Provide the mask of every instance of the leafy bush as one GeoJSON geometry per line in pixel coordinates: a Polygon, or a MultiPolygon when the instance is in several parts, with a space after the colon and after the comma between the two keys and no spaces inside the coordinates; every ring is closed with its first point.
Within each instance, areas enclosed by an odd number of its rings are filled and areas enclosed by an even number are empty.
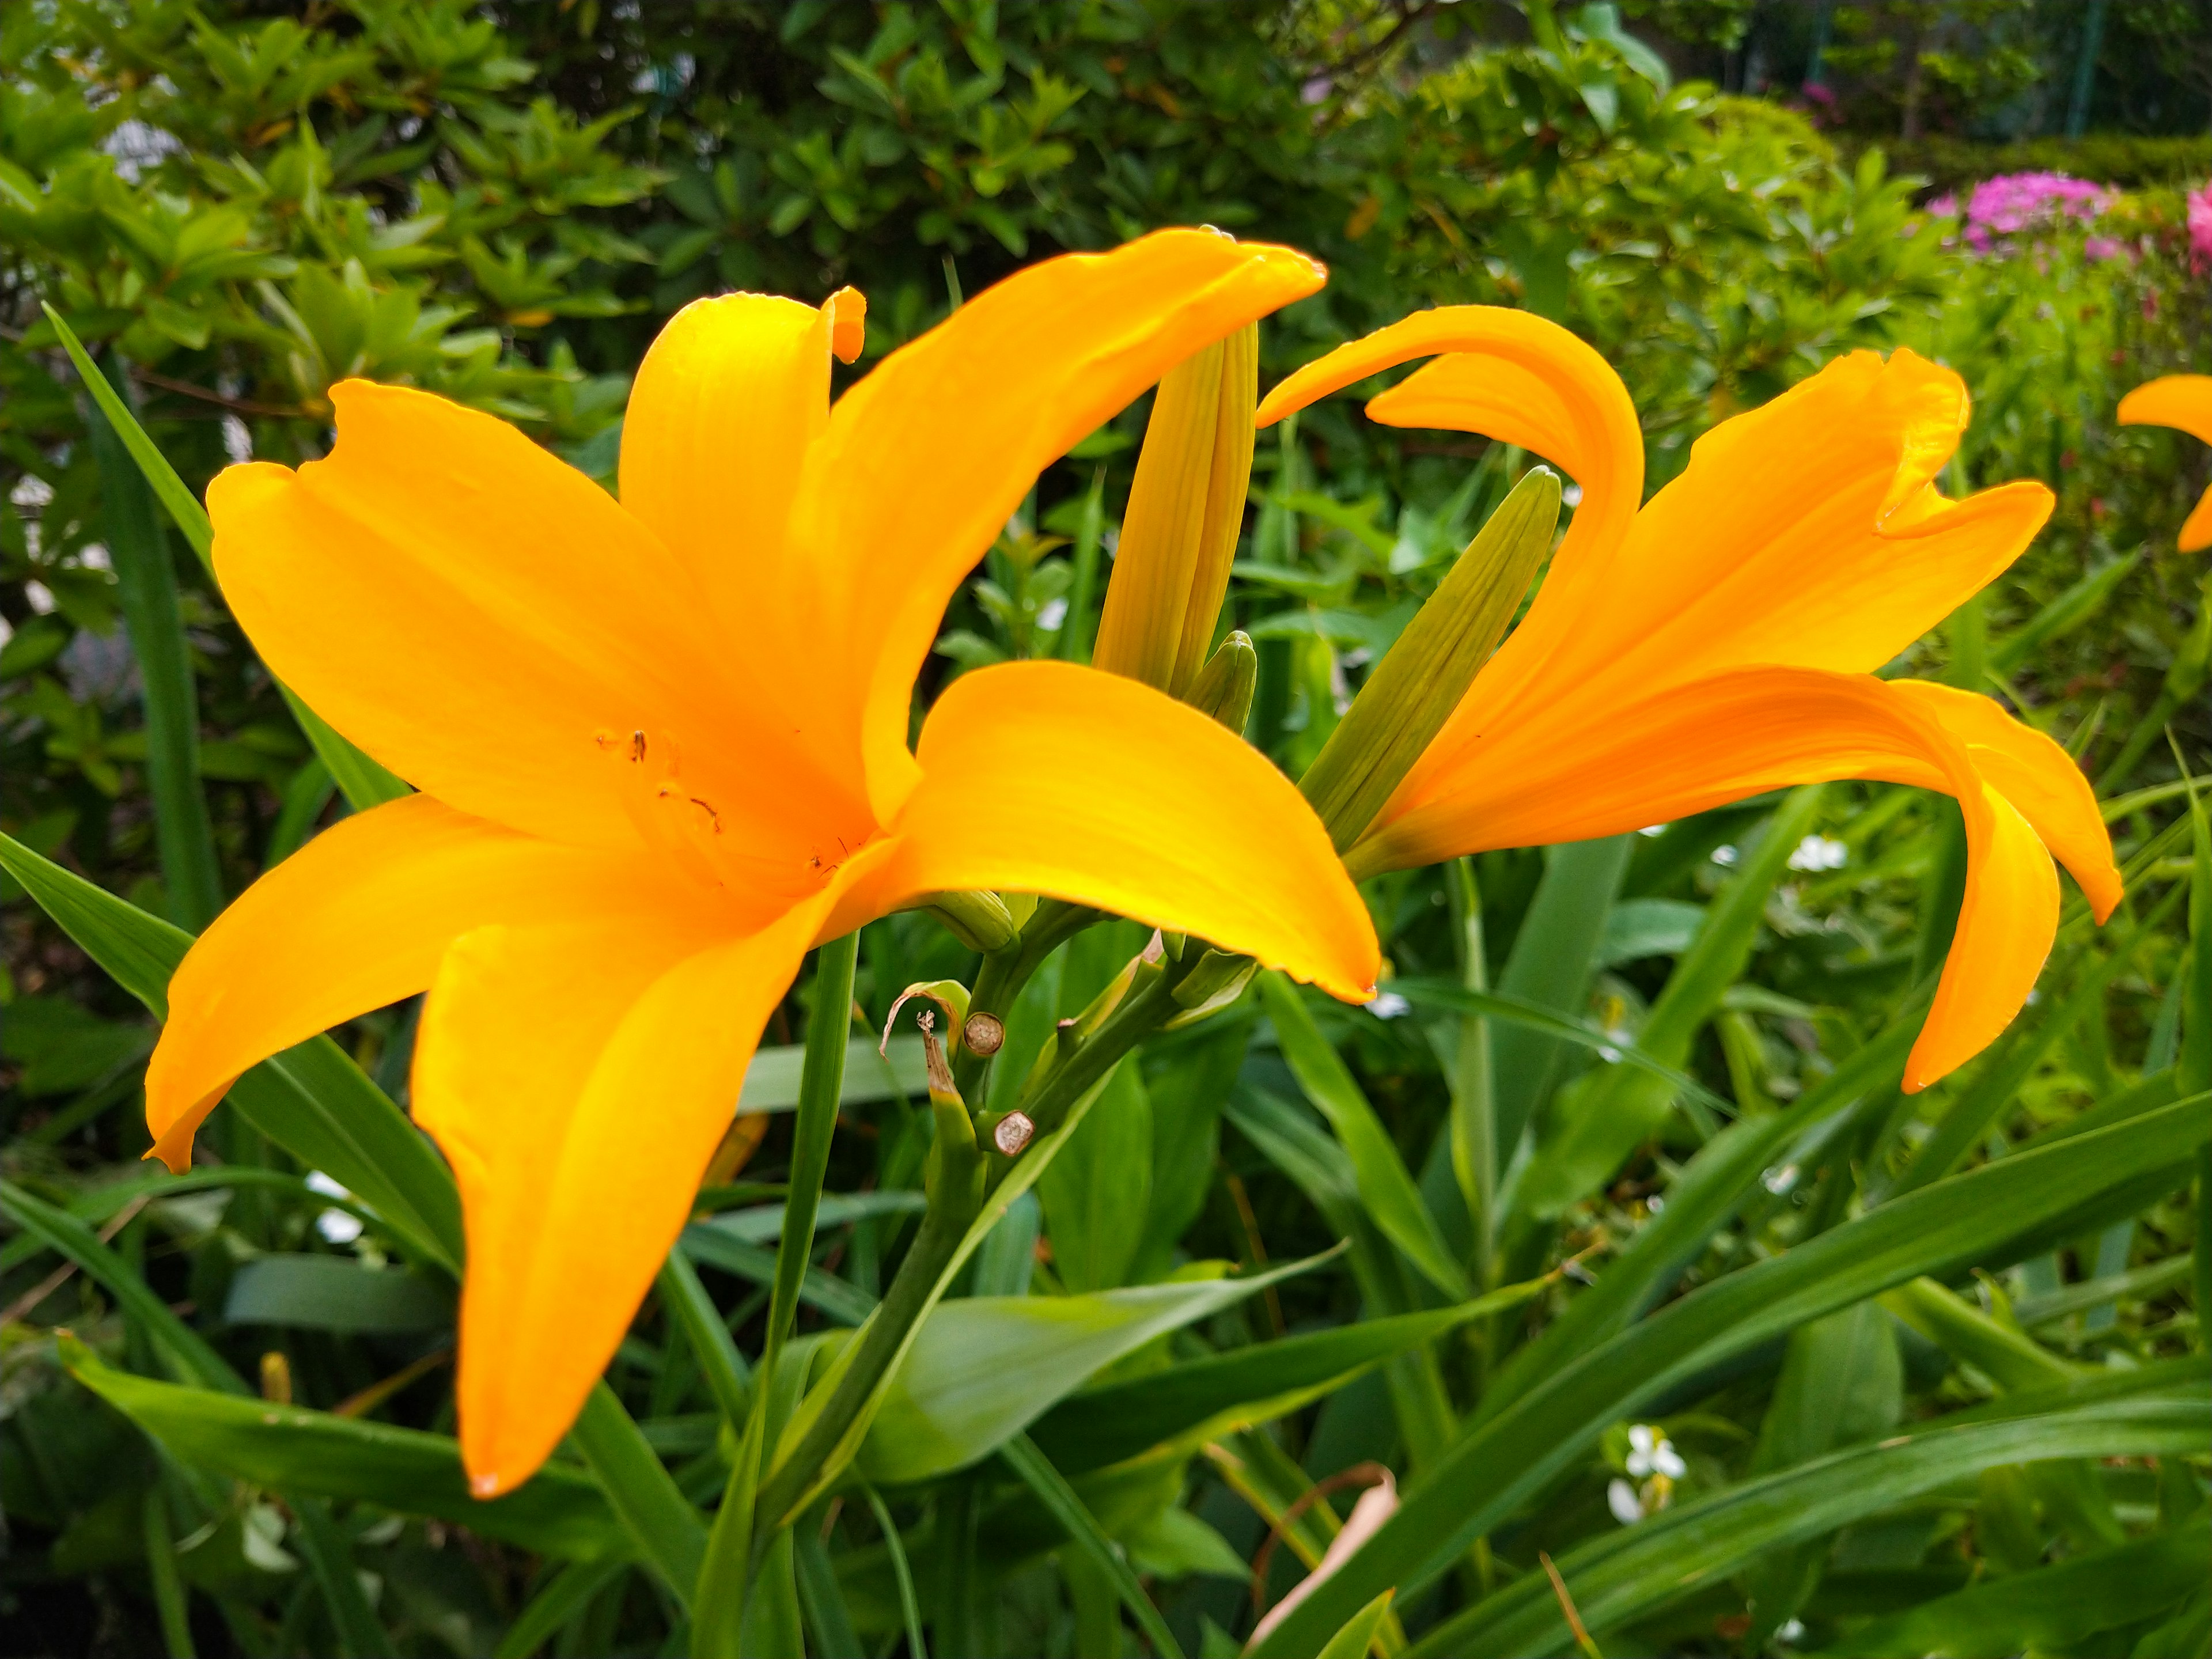
{"type": "MultiPolygon", "coordinates": [[[[796,1536],[810,1651],[894,1650],[919,1619],[933,1652],[1228,1651],[1349,1520],[1350,1498],[1395,1470],[1431,1541],[1468,1534],[1448,1558],[1370,1557],[1417,1652],[1564,1650],[1578,1615],[1607,1651],[2200,1651],[2203,1599],[2203,1156],[2210,851],[2182,777],[2211,761],[2202,556],[2171,544],[2205,476],[2203,448],[2177,434],[2114,428],[2118,395],[2207,361],[2179,194],[2197,142],[2066,153],[2071,170],[2151,186],[2098,221],[1981,253],[1912,206],[1924,192],[1870,149],[1845,164],[1805,119],[1674,83],[1608,10],[1532,9],[1519,45],[1449,36],[1412,8],[980,3],[509,9],[357,1],[269,18],[248,5],[13,8],[0,24],[0,1503],[10,1524],[0,1598],[28,1645],[71,1651],[567,1652],[677,1650],[688,1586],[641,1541],[607,1440],[631,1480],[703,1527],[732,1449],[723,1424],[758,1356],[803,1044],[849,1030],[805,976],[775,1012],[730,1139],[607,1381],[622,1409],[511,1498],[470,1499],[451,1439],[451,1184],[404,1116],[415,1012],[380,1012],[260,1073],[212,1121],[203,1167],[147,1176],[142,1079],[179,934],[374,788],[301,726],[196,563],[177,556],[135,470],[82,401],[46,303],[101,351],[195,492],[228,456],[298,460],[328,444],[328,386],[355,374],[434,389],[512,419],[611,483],[629,372],[659,322],[694,295],[733,286],[871,298],[867,357],[939,321],[960,297],[1031,259],[1208,222],[1326,259],[1333,278],[1262,333],[1263,379],[1431,302],[1516,304],[1569,323],[1618,365],[1637,398],[1656,488],[1692,442],[1846,350],[1907,343],[1954,365],[1978,400],[1953,489],[2043,477],[2058,493],[2052,528],[2007,578],[1894,666],[1998,690],[2101,781],[2132,896],[2101,932],[2076,901],[2033,1008],[1986,1056],[1923,1095],[1898,1091],[1958,904],[1964,841],[1948,802],[1894,784],[1839,782],[1705,812],[1636,837],[1488,854],[1365,885],[1394,979],[1367,1012],[1285,987],[1147,1042],[947,1304],[972,1364],[939,1397],[901,1396],[872,1483],[817,1511],[796,1536]],[[1488,1121],[1490,1186],[1469,1185],[1469,1121],[1488,1121]],[[1079,1308],[1111,1339],[1073,1348],[1053,1334],[1079,1308]]],[[[1226,624],[1255,640],[1252,740],[1300,773],[1528,458],[1502,445],[1398,434],[1328,403],[1262,436],[1226,624]]],[[[955,605],[930,693],[968,667],[1019,657],[1086,657],[1145,426],[1140,407],[1042,480],[955,605]]],[[[865,1317],[911,1244],[931,1132],[912,1038],[848,1072],[805,1296],[806,1340],[865,1317]]],[[[977,958],[921,914],[863,934],[853,991],[858,1042],[907,985],[973,982],[977,958]]],[[[1080,1013],[1146,943],[1115,922],[1077,936],[1032,981],[1000,1077],[1080,1013]]],[[[1963,153],[1906,152],[1946,186],[2002,170],[1963,153]]]]}

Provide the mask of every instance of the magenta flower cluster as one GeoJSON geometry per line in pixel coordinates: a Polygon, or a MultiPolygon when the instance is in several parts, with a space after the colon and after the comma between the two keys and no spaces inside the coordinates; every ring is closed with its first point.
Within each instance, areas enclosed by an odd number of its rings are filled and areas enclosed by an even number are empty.
{"type": "MultiPolygon", "coordinates": [[[[1988,251],[1998,239],[2057,227],[2068,221],[2093,222],[2110,205],[2114,193],[2092,182],[2061,173],[2034,172],[2000,175],[1977,184],[1961,208],[1957,196],[1948,193],[1928,204],[1928,211],[1937,217],[1960,217],[1963,239],[1976,250],[1988,251]]],[[[2120,249],[2114,244],[2094,257],[2108,257],[2120,249]]]]}
{"type": "Polygon", "coordinates": [[[2194,265],[2200,272],[2212,268],[2212,180],[2187,194],[2187,227],[2194,265]]]}

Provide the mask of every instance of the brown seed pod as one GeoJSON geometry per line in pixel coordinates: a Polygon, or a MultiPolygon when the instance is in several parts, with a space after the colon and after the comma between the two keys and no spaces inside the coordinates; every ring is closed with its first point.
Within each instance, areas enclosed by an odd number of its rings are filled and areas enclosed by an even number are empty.
{"type": "Polygon", "coordinates": [[[1034,1136],[1036,1125],[1025,1113],[1017,1110],[1010,1113],[997,1124],[992,1133],[993,1144],[1000,1153],[1010,1158],[1018,1155],[1034,1136]]]}
{"type": "Polygon", "coordinates": [[[1005,1041],[1005,1028],[1001,1020],[991,1013],[979,1011],[969,1015],[963,1025],[963,1041],[969,1050],[981,1058],[989,1058],[999,1051],[1005,1041]]]}

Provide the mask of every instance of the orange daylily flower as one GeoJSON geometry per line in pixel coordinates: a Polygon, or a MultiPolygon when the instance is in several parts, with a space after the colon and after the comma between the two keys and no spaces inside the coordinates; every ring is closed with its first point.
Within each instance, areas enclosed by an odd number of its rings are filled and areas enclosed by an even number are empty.
{"type": "Polygon", "coordinates": [[[2007,568],[2048,517],[2051,497],[2040,483],[2016,482],[1954,502],[1934,487],[1967,421],[1968,397],[1958,376],[1907,351],[1848,356],[1765,406],[1723,422],[1696,444],[1687,471],[1639,509],[1644,466],[1639,425],[1626,389],[1599,355],[1563,328],[1523,313],[1466,306],[1424,313],[1331,353],[1279,386],[1258,412],[1264,425],[1340,387],[1418,356],[1437,359],[1366,405],[1377,422],[1480,433],[1543,454],[1578,480],[1583,495],[1536,599],[1347,858],[1356,877],[1490,848],[1595,838],[1672,819],[1787,784],[1855,777],[1940,789],[1960,800],[1970,842],[1969,881],[1951,952],[1905,1078],[1908,1091],[1925,1087],[1986,1047],[2022,1005],[2051,946],[2058,907],[2055,853],[2104,920],[2122,893],[2108,836],[2089,784],[2062,749],[1977,693],[1871,674],[2007,568]]]}
{"type": "MultiPolygon", "coordinates": [[[[2179,374],[2158,378],[2131,391],[2118,403],[2118,417],[2120,423],[2156,425],[2180,430],[2204,442],[2212,443],[2212,375],[2179,374]]],[[[2212,488],[2208,488],[2183,526],[2178,538],[2179,550],[2190,553],[2212,545],[2212,488]]]]}
{"type": "Polygon", "coordinates": [[[458,1392],[462,1452],[480,1494],[507,1490],[534,1471],[568,1428],[679,1231],[763,1024],[810,947],[936,891],[1000,888],[1093,904],[1257,957],[1350,1000],[1370,994],[1380,954],[1366,911],[1309,807],[1265,758],[1194,709],[1126,678],[1052,661],[989,666],[953,684],[908,750],[910,694],[948,600],[1045,465],[1192,352],[1320,286],[1324,273],[1291,250],[1170,230],[1107,254],[1057,258],[1008,279],[884,362],[831,408],[830,356],[858,355],[860,296],[848,292],[820,308],[740,294],[690,305],[661,333],[638,373],[623,434],[620,501],[502,422],[421,392],[351,381],[334,389],[338,440],[326,460],[233,467],[209,492],[223,592],[270,667],[344,733],[422,792],[342,822],[259,881],[209,929],[179,969],[146,1088],[156,1155],[181,1169],[196,1126],[246,1067],[337,1022],[427,989],[413,1070],[413,1111],[452,1164],[468,1237],[458,1392]]]}

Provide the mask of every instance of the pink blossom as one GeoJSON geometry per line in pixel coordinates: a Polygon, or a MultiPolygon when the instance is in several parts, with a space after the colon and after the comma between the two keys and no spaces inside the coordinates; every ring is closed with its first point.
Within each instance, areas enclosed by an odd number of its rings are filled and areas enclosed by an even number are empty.
{"type": "Polygon", "coordinates": [[[2083,250],[2086,257],[2092,261],[2102,261],[2127,256],[2128,249],[2123,241],[2111,237],[2093,235],[2084,239],[2083,250]]]}
{"type": "Polygon", "coordinates": [[[2187,195],[2187,222],[2194,268],[2201,271],[2212,265],[2212,182],[2209,182],[2187,195]]]}
{"type": "MultiPolygon", "coordinates": [[[[2092,182],[2058,173],[2042,172],[2001,175],[1978,183],[1968,195],[1962,211],[1956,194],[1947,194],[1929,203],[1927,211],[1937,216],[1959,216],[1965,241],[1978,251],[1989,252],[1999,239],[2054,229],[2069,222],[2086,223],[2096,220],[2112,204],[2114,193],[2092,182]]],[[[2091,258],[2111,258],[2124,250],[2109,238],[2096,238],[2091,258]]],[[[2208,237],[2212,237],[2212,198],[2209,198],[2206,211],[2208,237]]]]}

